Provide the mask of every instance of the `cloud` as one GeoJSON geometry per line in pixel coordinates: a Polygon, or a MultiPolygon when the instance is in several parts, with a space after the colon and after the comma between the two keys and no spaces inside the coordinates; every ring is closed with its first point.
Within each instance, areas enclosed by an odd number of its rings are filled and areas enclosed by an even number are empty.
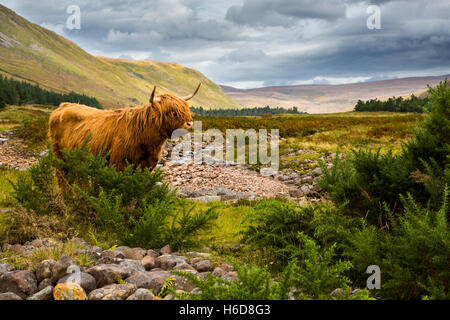
{"type": "Polygon", "coordinates": [[[244,0],[243,4],[231,6],[228,10],[225,18],[238,24],[258,26],[277,26],[290,27],[304,19],[318,19],[332,21],[345,16],[345,3],[341,0],[306,0],[302,1],[288,0],[244,0]]]}
{"type": "Polygon", "coordinates": [[[68,15],[66,11],[68,6],[74,4],[72,0],[0,0],[4,4],[33,22],[52,30],[70,39],[92,54],[105,56],[177,62],[197,69],[216,82],[241,87],[268,85],[282,85],[304,83],[337,83],[370,79],[391,78],[404,75],[434,75],[450,73],[450,2],[443,0],[271,0],[130,0],[104,0],[100,1],[76,0],[81,10],[82,30],[67,30],[65,26],[68,15]],[[366,10],[369,4],[379,5],[381,10],[381,30],[369,30],[365,24],[368,17],[366,10]]]}

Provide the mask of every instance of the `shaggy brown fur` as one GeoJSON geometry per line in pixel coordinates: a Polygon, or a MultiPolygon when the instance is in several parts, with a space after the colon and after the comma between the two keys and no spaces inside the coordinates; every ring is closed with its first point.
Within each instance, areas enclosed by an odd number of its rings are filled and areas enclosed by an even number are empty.
{"type": "Polygon", "coordinates": [[[171,137],[174,130],[182,128],[190,130],[192,126],[192,118],[189,107],[186,101],[172,94],[164,94],[153,100],[153,94],[150,104],[134,108],[127,108],[116,110],[100,110],[82,105],[69,103],[62,103],[51,115],[49,122],[49,130],[54,154],[58,157],[62,157],[62,150],[70,150],[81,147],[87,138],[91,135],[88,145],[96,156],[104,148],[110,152],[109,164],[115,166],[117,170],[123,170],[126,164],[125,159],[133,164],[151,168],[155,167],[160,158],[164,142],[171,137]]]}

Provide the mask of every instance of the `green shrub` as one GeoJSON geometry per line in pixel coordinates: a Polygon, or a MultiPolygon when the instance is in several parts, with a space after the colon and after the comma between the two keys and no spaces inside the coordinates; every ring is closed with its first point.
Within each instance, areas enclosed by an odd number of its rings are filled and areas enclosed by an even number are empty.
{"type": "Polygon", "coordinates": [[[396,156],[390,151],[384,154],[367,150],[355,150],[344,159],[336,158],[332,168],[328,169],[323,161],[321,165],[324,173],[319,183],[322,188],[329,193],[333,201],[339,205],[347,203],[348,207],[347,214],[356,215],[367,218],[370,223],[382,226],[388,223],[387,218],[384,214],[384,203],[394,212],[398,212],[402,205],[400,195],[412,194],[415,199],[425,206],[431,197],[431,204],[436,205],[438,192],[444,184],[449,183],[450,171],[450,88],[446,88],[446,81],[435,88],[430,88],[431,110],[423,122],[417,126],[414,138],[405,145],[401,154],[396,156]]]}
{"type": "MultiPolygon", "coordinates": [[[[450,234],[448,226],[449,212],[448,203],[449,193],[448,188],[444,188],[441,205],[438,210],[432,210],[428,207],[421,207],[410,195],[406,198],[402,197],[405,209],[401,214],[396,214],[386,208],[391,218],[390,232],[383,231],[371,226],[367,226],[355,234],[351,241],[351,246],[346,250],[346,254],[353,263],[358,273],[362,275],[368,265],[377,265],[381,267],[382,281],[380,295],[387,299],[419,299],[425,297],[439,299],[449,299],[450,267],[450,234]]],[[[358,283],[362,284],[363,279],[360,278],[358,283]]]]}
{"type": "Polygon", "coordinates": [[[103,153],[97,156],[92,155],[87,146],[87,141],[81,149],[63,153],[63,159],[53,158],[52,154],[41,159],[38,165],[31,168],[30,175],[23,174],[13,186],[13,197],[26,208],[34,211],[41,215],[61,215],[69,223],[82,232],[95,230],[98,234],[130,246],[153,247],[160,247],[168,243],[176,250],[197,244],[194,237],[200,232],[210,229],[217,216],[213,207],[204,212],[193,213],[193,208],[183,204],[179,212],[177,205],[176,191],[171,191],[168,185],[161,182],[163,175],[159,169],[152,173],[149,168],[143,169],[129,164],[121,173],[108,165],[108,154],[103,153]],[[58,194],[55,182],[55,169],[68,184],[62,195],[58,194]]]}
{"type": "Polygon", "coordinates": [[[39,117],[33,120],[27,120],[23,122],[23,126],[18,129],[16,136],[24,140],[27,146],[33,149],[41,149],[45,147],[48,142],[48,117],[39,117]]]}
{"type": "Polygon", "coordinates": [[[274,282],[270,274],[266,268],[261,268],[253,266],[240,265],[234,261],[233,265],[239,277],[237,281],[225,280],[221,278],[217,277],[212,274],[207,274],[206,279],[202,280],[192,273],[172,271],[173,274],[185,277],[191,281],[196,287],[200,289],[200,294],[191,293],[175,294],[179,299],[196,300],[283,300],[287,299],[290,288],[290,269],[286,270],[279,282],[274,282]]]}
{"type": "Polygon", "coordinates": [[[298,258],[291,261],[293,273],[292,277],[294,286],[301,289],[297,292],[303,299],[307,298],[320,299],[329,299],[332,291],[337,288],[347,287],[351,281],[343,274],[353,266],[349,261],[335,261],[335,252],[336,244],[331,245],[329,248],[322,249],[313,239],[300,232],[298,236],[300,244],[298,252],[298,258]]]}

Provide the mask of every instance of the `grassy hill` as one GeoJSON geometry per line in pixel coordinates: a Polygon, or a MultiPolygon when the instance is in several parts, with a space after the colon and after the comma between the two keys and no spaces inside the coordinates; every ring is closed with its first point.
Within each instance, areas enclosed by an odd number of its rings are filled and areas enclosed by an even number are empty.
{"type": "Polygon", "coordinates": [[[46,89],[63,93],[73,91],[95,97],[106,107],[120,107],[126,105],[134,105],[146,103],[154,85],[158,86],[158,93],[171,92],[181,95],[192,93],[199,81],[204,85],[198,94],[192,101],[192,105],[216,108],[236,108],[240,106],[226,95],[219,86],[196,70],[174,63],[165,63],[147,60],[143,61],[135,61],[92,56],[72,42],[48,30],[26,20],[0,4],[0,73],[6,76],[24,80],[35,83],[46,89]]]}
{"type": "Polygon", "coordinates": [[[351,111],[359,99],[364,101],[377,98],[380,100],[386,100],[391,97],[408,97],[413,93],[422,97],[427,85],[434,86],[450,76],[425,77],[416,77],[358,83],[335,85],[308,85],[286,86],[270,87],[242,90],[226,86],[222,86],[223,90],[236,101],[246,107],[263,107],[267,105],[274,107],[291,108],[296,105],[300,110],[310,113],[330,113],[351,111]]]}

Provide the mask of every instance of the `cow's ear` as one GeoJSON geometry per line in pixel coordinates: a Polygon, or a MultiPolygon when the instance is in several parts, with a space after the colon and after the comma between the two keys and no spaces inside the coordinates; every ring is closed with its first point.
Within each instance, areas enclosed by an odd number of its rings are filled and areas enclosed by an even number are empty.
{"type": "Polygon", "coordinates": [[[150,104],[153,104],[156,90],[156,86],[154,86],[154,88],[149,100],[150,104]]]}

